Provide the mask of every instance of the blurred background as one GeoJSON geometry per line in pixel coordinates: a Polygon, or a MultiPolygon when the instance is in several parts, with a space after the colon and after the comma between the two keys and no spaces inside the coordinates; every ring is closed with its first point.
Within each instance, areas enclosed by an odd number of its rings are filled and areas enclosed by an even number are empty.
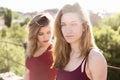
{"type": "MultiPolygon", "coordinates": [[[[0,80],[23,80],[23,78],[25,70],[25,52],[26,44],[25,46],[27,35],[27,29],[26,31],[27,24],[34,16],[42,12],[47,12],[51,14],[54,17],[61,6],[67,3],[72,3],[76,1],[74,0],[30,0],[32,1],[26,0],[0,0],[0,80]]],[[[80,2],[84,8],[88,11],[93,28],[95,39],[96,42],[98,47],[102,50],[105,57],[107,61],[108,65],[108,76],[107,80],[120,80],[120,8],[120,1],[118,0],[75,0],[80,2]]]]}

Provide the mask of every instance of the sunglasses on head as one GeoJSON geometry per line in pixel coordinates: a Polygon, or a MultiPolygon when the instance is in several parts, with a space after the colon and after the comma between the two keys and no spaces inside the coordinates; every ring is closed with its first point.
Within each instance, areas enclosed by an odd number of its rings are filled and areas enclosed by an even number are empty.
{"type": "Polygon", "coordinates": [[[40,19],[39,18],[37,22],[36,20],[36,24],[40,26],[44,26],[48,24],[49,21],[47,17],[46,16],[42,16],[40,19]]]}

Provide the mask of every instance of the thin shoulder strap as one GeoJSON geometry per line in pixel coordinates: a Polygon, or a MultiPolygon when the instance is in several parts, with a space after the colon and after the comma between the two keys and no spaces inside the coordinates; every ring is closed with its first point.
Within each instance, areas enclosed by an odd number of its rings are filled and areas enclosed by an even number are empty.
{"type": "Polygon", "coordinates": [[[85,56],[82,61],[80,66],[82,66],[82,65],[86,58],[86,56],[85,56]]]}
{"type": "Polygon", "coordinates": [[[86,65],[88,57],[88,56],[90,52],[93,48],[90,48],[87,55],[86,56],[84,60],[85,61],[83,66],[84,70],[83,68],[84,71],[82,72],[85,72],[86,65]]]}

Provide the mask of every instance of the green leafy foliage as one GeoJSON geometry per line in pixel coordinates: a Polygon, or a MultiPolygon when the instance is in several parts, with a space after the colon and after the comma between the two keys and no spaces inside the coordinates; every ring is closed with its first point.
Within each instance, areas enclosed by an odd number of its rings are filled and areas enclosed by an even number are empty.
{"type": "Polygon", "coordinates": [[[2,7],[0,7],[0,18],[3,18],[4,10],[4,8],[2,7]]]}
{"type": "Polygon", "coordinates": [[[26,31],[26,27],[25,26],[21,27],[20,24],[12,24],[12,25],[9,29],[6,25],[0,32],[0,37],[1,35],[0,40],[0,57],[1,55],[0,62],[0,66],[1,64],[0,68],[0,72],[4,72],[11,71],[19,75],[23,75],[25,70],[25,65],[24,67],[25,63],[24,65],[25,61],[24,50],[24,45],[23,45],[25,41],[25,39],[27,35],[26,31]]]}
{"type": "MultiPolygon", "coordinates": [[[[113,19],[113,22],[108,22],[110,25],[103,24],[103,23],[97,27],[95,27],[93,28],[95,39],[96,42],[98,47],[102,50],[103,50],[103,53],[105,57],[107,60],[108,65],[119,67],[120,67],[120,24],[118,25],[117,23],[115,26],[115,23],[113,23],[115,19],[113,19]],[[115,27],[116,25],[116,29],[115,27]]],[[[119,80],[120,78],[120,70],[116,70],[114,69],[108,68],[108,80],[119,80]]],[[[109,19],[106,21],[106,19],[102,20],[106,22],[111,20],[112,19],[107,18],[109,19]]],[[[117,17],[116,19],[118,19],[117,17]]]]}
{"type": "Polygon", "coordinates": [[[19,12],[12,11],[12,19],[20,20],[24,18],[22,17],[24,17],[22,13],[17,13],[19,12]]]}
{"type": "Polygon", "coordinates": [[[4,15],[5,25],[9,27],[11,26],[12,16],[12,11],[11,10],[6,8],[5,10],[4,8],[4,15]]]}
{"type": "Polygon", "coordinates": [[[116,14],[115,14],[105,18],[106,19],[101,20],[101,22],[99,24],[110,26],[112,29],[117,30],[120,25],[120,13],[116,14]]]}

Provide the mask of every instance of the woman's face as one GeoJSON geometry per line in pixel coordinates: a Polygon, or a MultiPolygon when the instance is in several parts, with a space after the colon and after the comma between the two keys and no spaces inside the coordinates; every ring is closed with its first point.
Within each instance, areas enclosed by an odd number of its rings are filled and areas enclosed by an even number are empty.
{"type": "Polygon", "coordinates": [[[84,30],[83,31],[82,23],[78,15],[79,14],[73,13],[66,13],[62,15],[61,20],[61,27],[62,33],[65,39],[68,43],[80,42],[81,36],[84,30]]]}
{"type": "Polygon", "coordinates": [[[38,45],[39,43],[42,44],[42,46],[48,46],[50,43],[51,36],[51,32],[50,25],[49,25],[42,27],[39,31],[37,36],[38,38],[38,45]]]}

